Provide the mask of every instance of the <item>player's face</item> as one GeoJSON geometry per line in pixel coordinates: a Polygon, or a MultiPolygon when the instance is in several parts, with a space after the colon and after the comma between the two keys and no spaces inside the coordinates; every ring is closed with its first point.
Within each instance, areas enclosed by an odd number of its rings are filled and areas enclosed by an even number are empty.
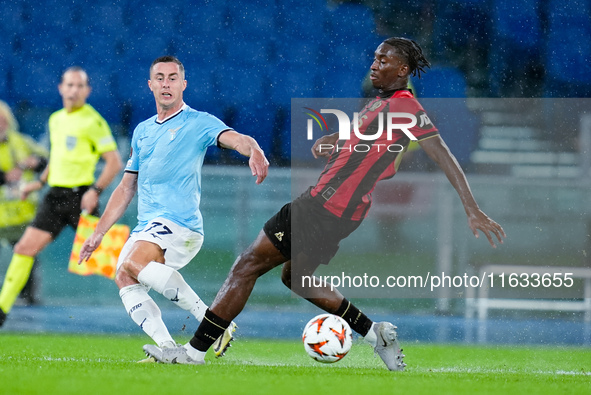
{"type": "Polygon", "coordinates": [[[63,102],[63,106],[69,111],[80,108],[85,104],[88,97],[90,95],[91,89],[88,83],[88,79],[87,74],[83,71],[69,71],[64,74],[61,82],[58,87],[63,102]]]}
{"type": "Polygon", "coordinates": [[[161,62],[154,65],[151,71],[150,79],[148,82],[150,88],[154,95],[157,105],[163,109],[172,109],[182,104],[183,100],[183,91],[185,90],[187,83],[181,72],[178,64],[171,62],[161,62]]]}
{"type": "Polygon", "coordinates": [[[402,88],[406,87],[407,82],[406,78],[408,75],[408,66],[400,58],[397,54],[396,50],[393,46],[383,43],[379,45],[374,54],[374,61],[370,68],[370,79],[374,87],[385,91],[402,88]]]}

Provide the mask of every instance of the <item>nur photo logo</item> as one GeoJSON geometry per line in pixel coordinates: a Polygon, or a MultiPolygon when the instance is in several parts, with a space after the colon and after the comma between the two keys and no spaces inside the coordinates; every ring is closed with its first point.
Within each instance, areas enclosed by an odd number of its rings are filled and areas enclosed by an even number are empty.
{"type": "MultiPolygon", "coordinates": [[[[354,133],[360,140],[371,141],[378,139],[382,136],[384,129],[384,113],[378,113],[378,127],[375,134],[364,134],[360,132],[359,128],[363,125],[363,121],[367,118],[366,114],[359,118],[359,112],[353,112],[353,123],[345,112],[337,109],[321,109],[320,113],[308,107],[304,107],[315,114],[305,113],[313,118],[308,120],[307,125],[307,140],[313,140],[313,119],[317,123],[323,132],[323,124],[328,133],[327,122],[321,114],[332,114],[336,116],[338,121],[339,135],[339,139],[349,140],[351,137],[351,124],[354,133]]],[[[417,141],[417,138],[411,133],[409,129],[417,125],[417,117],[413,114],[402,112],[389,112],[385,113],[387,121],[386,127],[387,139],[392,141],[392,134],[394,130],[400,130],[412,141],[417,141]],[[409,122],[398,123],[400,119],[407,119],[409,122]]],[[[424,123],[431,123],[427,118],[424,123]]]]}
{"type": "Polygon", "coordinates": [[[387,141],[394,141],[393,134],[400,131],[412,141],[418,140],[410,130],[417,125],[432,125],[424,111],[416,115],[405,112],[378,112],[373,120],[378,125],[370,133],[359,131],[368,119],[367,112],[354,112],[352,121],[345,111],[332,108],[323,108],[317,111],[309,107],[304,107],[306,115],[310,117],[307,121],[307,140],[314,140],[314,123],[318,126],[323,135],[329,133],[328,123],[322,114],[331,114],[337,117],[339,140],[356,140],[360,142],[341,147],[333,144],[320,144],[319,149],[324,150],[331,150],[335,148],[339,150],[352,150],[356,152],[368,152],[372,147],[378,150],[386,149],[391,152],[402,152],[405,147],[400,144],[387,144],[387,141]],[[376,143],[381,138],[385,144],[376,143]],[[362,143],[370,141],[375,142],[371,144],[362,143]],[[386,133],[385,140],[381,137],[386,133]]]}

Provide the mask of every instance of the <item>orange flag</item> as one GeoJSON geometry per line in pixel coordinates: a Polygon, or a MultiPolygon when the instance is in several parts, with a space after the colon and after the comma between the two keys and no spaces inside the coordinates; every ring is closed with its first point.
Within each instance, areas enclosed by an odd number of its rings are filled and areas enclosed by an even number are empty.
{"type": "Polygon", "coordinates": [[[130,233],[130,229],[127,225],[116,224],[106,233],[99,247],[93,253],[89,260],[78,265],[80,251],[84,242],[94,231],[99,219],[96,217],[88,214],[82,213],[78,224],[68,268],[70,272],[85,276],[95,274],[104,276],[111,279],[115,278],[116,265],[120,253],[130,233]]]}

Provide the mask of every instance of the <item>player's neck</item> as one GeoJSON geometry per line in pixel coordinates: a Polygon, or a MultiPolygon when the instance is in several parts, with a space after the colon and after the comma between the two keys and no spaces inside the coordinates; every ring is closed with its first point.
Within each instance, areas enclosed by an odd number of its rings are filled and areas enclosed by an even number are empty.
{"type": "Polygon", "coordinates": [[[398,90],[405,89],[408,85],[408,78],[399,78],[388,86],[382,86],[379,90],[386,92],[393,92],[398,90]]]}
{"type": "Polygon", "coordinates": [[[181,101],[180,103],[174,106],[169,108],[165,108],[160,106],[157,107],[157,121],[160,122],[164,122],[164,121],[180,112],[185,105],[184,101],[181,101]]]}
{"type": "Polygon", "coordinates": [[[378,93],[378,97],[383,98],[389,98],[393,96],[397,91],[406,90],[412,91],[411,89],[407,87],[402,87],[404,88],[400,88],[386,91],[387,90],[379,90],[378,93]]]}
{"type": "Polygon", "coordinates": [[[76,111],[83,107],[86,103],[81,104],[83,105],[64,105],[64,109],[65,109],[67,113],[71,113],[76,111]]]}

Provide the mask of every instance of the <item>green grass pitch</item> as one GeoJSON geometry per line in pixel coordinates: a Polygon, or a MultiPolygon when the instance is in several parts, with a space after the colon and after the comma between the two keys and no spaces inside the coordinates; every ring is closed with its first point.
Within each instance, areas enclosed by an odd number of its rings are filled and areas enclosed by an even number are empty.
{"type": "Polygon", "coordinates": [[[285,341],[238,338],[224,358],[216,359],[209,355],[205,366],[139,364],[135,362],[144,357],[140,347],[148,341],[146,336],[108,335],[70,335],[52,334],[42,335],[1,333],[0,341],[0,394],[160,394],[391,394],[467,394],[482,393],[517,394],[591,394],[591,349],[570,347],[479,346],[412,343],[404,345],[408,366],[406,372],[389,372],[368,345],[356,341],[346,359],[334,364],[319,364],[306,355],[300,342],[296,340],[285,341]]]}

